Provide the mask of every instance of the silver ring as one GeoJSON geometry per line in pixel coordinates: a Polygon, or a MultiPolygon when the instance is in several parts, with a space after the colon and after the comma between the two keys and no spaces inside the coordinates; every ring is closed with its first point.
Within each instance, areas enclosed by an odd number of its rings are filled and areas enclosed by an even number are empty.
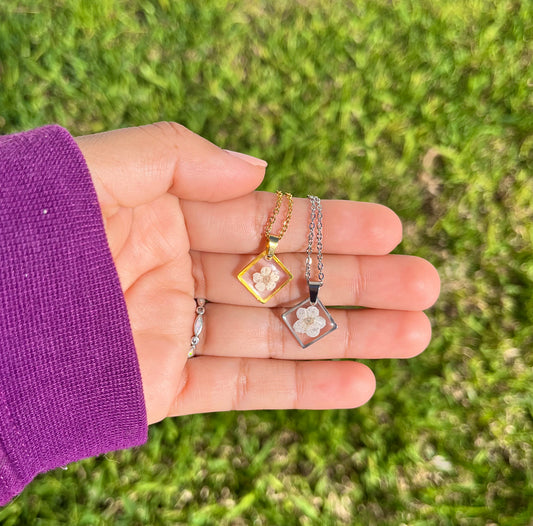
{"type": "Polygon", "coordinates": [[[197,304],[195,312],[196,312],[196,317],[194,321],[193,328],[193,336],[191,339],[190,348],[187,357],[190,358],[195,356],[196,348],[200,341],[200,335],[204,327],[204,322],[203,317],[205,313],[205,308],[206,300],[203,298],[195,298],[196,304],[197,304]]]}

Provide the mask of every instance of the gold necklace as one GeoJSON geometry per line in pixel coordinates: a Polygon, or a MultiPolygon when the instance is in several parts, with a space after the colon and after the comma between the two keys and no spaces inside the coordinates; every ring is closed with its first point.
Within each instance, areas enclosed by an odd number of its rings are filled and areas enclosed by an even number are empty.
{"type": "Polygon", "coordinates": [[[257,256],[247,265],[241,270],[237,277],[238,279],[255,298],[262,303],[265,303],[284,287],[293,277],[292,273],[284,265],[275,254],[279,242],[287,230],[292,213],[293,199],[291,194],[277,191],[277,199],[275,207],[265,227],[266,247],[264,251],[257,256]],[[280,212],[284,196],[287,200],[287,208],[286,217],[281,227],[280,231],[276,234],[272,235],[271,230],[280,212]]]}

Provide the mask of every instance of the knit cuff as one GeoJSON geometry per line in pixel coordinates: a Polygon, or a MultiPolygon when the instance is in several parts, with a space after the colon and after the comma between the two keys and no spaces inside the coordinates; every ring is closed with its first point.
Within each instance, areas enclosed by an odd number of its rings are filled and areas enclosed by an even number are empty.
{"type": "Polygon", "coordinates": [[[39,473],[84,458],[145,443],[147,435],[146,412],[138,363],[124,298],[109,247],[95,190],[85,161],[75,142],[66,130],[58,126],[48,126],[37,130],[0,138],[0,504],[7,502],[39,473]]]}

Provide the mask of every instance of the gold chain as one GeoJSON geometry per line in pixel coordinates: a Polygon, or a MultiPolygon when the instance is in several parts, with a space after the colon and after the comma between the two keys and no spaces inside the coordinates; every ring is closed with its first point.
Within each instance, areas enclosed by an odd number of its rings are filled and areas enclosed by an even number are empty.
{"type": "Polygon", "coordinates": [[[287,229],[291,218],[293,205],[293,199],[292,194],[282,192],[278,190],[276,194],[277,196],[277,201],[274,209],[268,221],[266,226],[265,233],[267,241],[268,241],[271,234],[271,230],[280,211],[284,195],[288,199],[287,207],[287,212],[286,217],[283,223],[279,232],[276,236],[280,241],[287,229]]]}

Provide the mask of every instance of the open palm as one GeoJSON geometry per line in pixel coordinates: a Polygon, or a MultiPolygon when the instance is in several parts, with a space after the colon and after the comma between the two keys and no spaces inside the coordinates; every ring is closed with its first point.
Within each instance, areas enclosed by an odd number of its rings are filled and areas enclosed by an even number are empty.
{"type": "Polygon", "coordinates": [[[176,123],[161,123],[82,137],[76,139],[89,166],[99,201],[110,248],[123,289],[140,366],[149,424],[173,415],[236,409],[298,408],[321,409],[360,406],[372,396],[375,386],[374,376],[366,366],[352,361],[331,361],[336,358],[395,358],[415,356],[428,345],[431,332],[429,321],[423,312],[439,295],[439,278],[434,268],[423,259],[407,256],[387,255],[401,240],[401,225],[397,216],[384,206],[344,201],[323,201],[326,281],[320,296],[326,305],[361,305],[370,309],[332,311],[340,329],[303,351],[280,321],[281,312],[307,296],[304,272],[308,217],[307,199],[295,199],[293,218],[277,252],[296,278],[264,306],[238,283],[236,273],[264,248],[263,230],[276,198],[270,193],[253,191],[263,179],[265,169],[259,160],[224,151],[176,123]],[[194,359],[187,359],[195,313],[195,297],[207,298],[206,327],[194,359]]]}

